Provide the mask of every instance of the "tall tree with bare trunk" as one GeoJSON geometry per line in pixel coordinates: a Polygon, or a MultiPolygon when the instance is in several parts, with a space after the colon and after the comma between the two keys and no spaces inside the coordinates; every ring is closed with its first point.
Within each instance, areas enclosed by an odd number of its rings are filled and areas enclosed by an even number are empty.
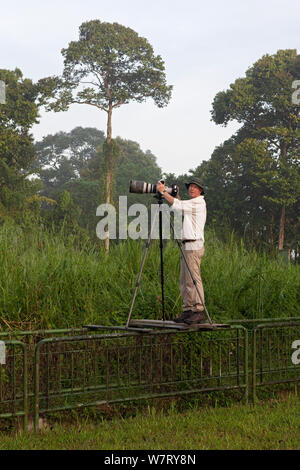
{"type": "MultiPolygon", "coordinates": [[[[105,147],[106,160],[105,189],[105,203],[112,203],[112,191],[114,176],[113,172],[117,150],[112,138],[112,114],[114,109],[133,101],[140,103],[151,97],[159,108],[167,105],[171,97],[172,86],[167,85],[164,62],[159,55],[155,55],[152,47],[146,39],[140,36],[133,30],[117,23],[110,23],[93,20],[81,24],[79,31],[79,40],[70,42],[67,48],[61,50],[64,58],[64,68],[62,76],[43,78],[39,83],[44,96],[49,97],[44,101],[47,110],[62,111],[67,111],[72,103],[91,105],[107,113],[107,129],[105,147]]],[[[109,234],[106,243],[106,250],[109,250],[109,234]]]]}

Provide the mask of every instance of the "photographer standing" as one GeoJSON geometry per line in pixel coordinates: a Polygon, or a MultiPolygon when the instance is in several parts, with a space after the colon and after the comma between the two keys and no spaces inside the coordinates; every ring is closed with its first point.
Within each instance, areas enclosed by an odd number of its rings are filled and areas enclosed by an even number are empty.
{"type": "Polygon", "coordinates": [[[165,191],[165,185],[159,181],[157,184],[157,191],[171,204],[173,209],[182,211],[184,217],[182,233],[182,238],[184,254],[186,262],[181,255],[180,290],[183,303],[182,314],[173,320],[179,323],[183,322],[190,325],[193,324],[206,323],[206,317],[204,311],[204,293],[200,270],[201,261],[204,254],[204,228],[206,220],[206,204],[204,198],[204,194],[203,185],[199,178],[193,176],[186,184],[191,199],[184,201],[175,198],[165,191]],[[200,297],[194,284],[193,279],[196,281],[201,297],[200,297]],[[187,267],[186,261],[189,267],[187,267]]]}

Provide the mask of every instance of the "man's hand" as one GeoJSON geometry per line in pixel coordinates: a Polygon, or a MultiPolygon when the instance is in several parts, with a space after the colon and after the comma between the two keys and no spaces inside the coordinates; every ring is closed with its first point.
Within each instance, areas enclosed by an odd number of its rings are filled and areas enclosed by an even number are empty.
{"type": "Polygon", "coordinates": [[[163,182],[162,184],[160,180],[157,184],[157,192],[161,193],[164,199],[171,204],[173,204],[174,200],[174,197],[169,194],[170,193],[164,192],[165,186],[163,182]]]}
{"type": "Polygon", "coordinates": [[[163,192],[165,188],[165,184],[160,181],[158,181],[157,186],[157,190],[160,194],[161,193],[163,192]]]}

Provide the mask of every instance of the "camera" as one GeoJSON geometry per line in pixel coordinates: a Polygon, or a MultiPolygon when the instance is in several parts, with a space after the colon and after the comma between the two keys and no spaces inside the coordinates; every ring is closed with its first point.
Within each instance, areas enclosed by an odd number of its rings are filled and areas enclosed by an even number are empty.
{"type": "MultiPolygon", "coordinates": [[[[137,193],[144,194],[148,193],[157,194],[157,185],[155,184],[147,183],[143,181],[139,181],[131,180],[130,183],[129,193],[137,193]]],[[[178,193],[178,186],[174,184],[170,186],[172,187],[165,187],[166,192],[170,194],[171,196],[175,197],[178,193]]],[[[161,182],[164,183],[163,179],[161,182]]]]}

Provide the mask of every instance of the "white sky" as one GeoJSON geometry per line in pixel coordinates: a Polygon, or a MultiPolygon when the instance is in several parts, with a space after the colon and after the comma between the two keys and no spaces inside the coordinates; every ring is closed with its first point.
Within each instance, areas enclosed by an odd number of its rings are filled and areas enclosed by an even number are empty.
{"type": "MultiPolygon", "coordinates": [[[[156,54],[160,54],[165,63],[168,84],[174,85],[172,100],[166,108],[158,109],[151,99],[144,104],[128,104],[116,110],[113,115],[113,135],[138,142],[143,150],[151,149],[163,171],[179,174],[187,172],[209,158],[214,149],[233,133],[237,126],[232,124],[226,128],[214,124],[210,119],[211,104],[217,92],[224,90],[239,77],[244,76],[245,71],[265,53],[274,54],[279,49],[299,49],[300,0],[212,0],[208,2],[201,0],[90,0],[33,0],[8,2],[0,0],[1,9],[0,28],[0,68],[11,69],[20,68],[24,76],[35,81],[43,77],[61,74],[63,66],[61,51],[71,40],[78,40],[79,27],[82,22],[96,19],[109,22],[116,22],[133,29],[151,43],[156,54]]],[[[33,126],[33,134],[36,140],[41,140],[43,136],[61,131],[71,131],[75,126],[94,127],[106,131],[106,113],[87,105],[72,105],[68,112],[54,113],[41,112],[40,124],[33,126]]]]}

